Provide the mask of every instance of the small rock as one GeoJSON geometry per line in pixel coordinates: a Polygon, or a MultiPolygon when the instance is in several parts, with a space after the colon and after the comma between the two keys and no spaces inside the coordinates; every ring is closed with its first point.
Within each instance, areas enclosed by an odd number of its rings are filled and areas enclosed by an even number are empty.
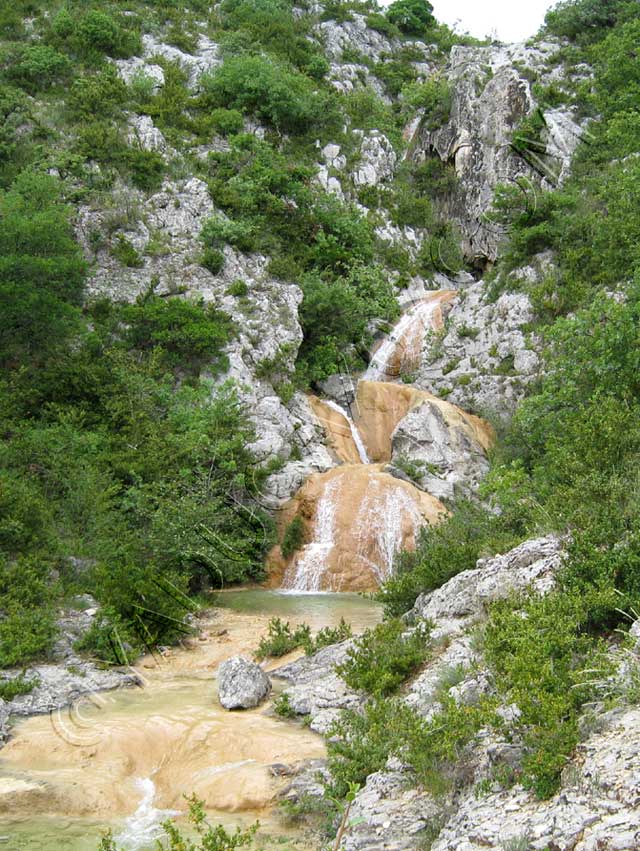
{"type": "Polygon", "coordinates": [[[271,693],[272,685],[270,679],[258,665],[245,657],[235,656],[222,663],[218,670],[218,690],[220,703],[226,709],[244,709],[256,707],[271,693]]]}

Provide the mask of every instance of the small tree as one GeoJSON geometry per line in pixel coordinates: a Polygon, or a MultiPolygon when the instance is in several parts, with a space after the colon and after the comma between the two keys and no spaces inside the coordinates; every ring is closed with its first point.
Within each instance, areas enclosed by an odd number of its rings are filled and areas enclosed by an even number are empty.
{"type": "Polygon", "coordinates": [[[433,14],[433,6],[426,0],[396,0],[390,6],[387,12],[387,17],[389,21],[397,26],[403,33],[411,35],[421,35],[436,23],[433,14]]]}

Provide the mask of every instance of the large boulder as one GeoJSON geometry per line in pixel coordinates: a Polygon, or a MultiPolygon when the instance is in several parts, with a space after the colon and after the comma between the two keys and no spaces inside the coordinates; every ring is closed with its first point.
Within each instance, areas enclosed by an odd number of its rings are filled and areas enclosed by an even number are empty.
{"type": "Polygon", "coordinates": [[[235,656],[222,663],[218,670],[218,692],[221,705],[227,710],[255,708],[271,693],[272,685],[270,680],[260,666],[243,656],[235,656]]]}

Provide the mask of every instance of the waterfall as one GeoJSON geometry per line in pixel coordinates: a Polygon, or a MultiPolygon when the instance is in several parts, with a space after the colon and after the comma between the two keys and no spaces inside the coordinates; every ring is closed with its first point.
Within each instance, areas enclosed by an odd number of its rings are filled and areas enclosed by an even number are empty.
{"type": "Polygon", "coordinates": [[[116,837],[116,842],[128,851],[138,851],[149,846],[153,842],[161,837],[163,833],[161,825],[162,821],[178,813],[173,810],[160,810],[153,805],[156,789],[153,779],[148,778],[138,778],[134,781],[136,786],[142,793],[142,799],[135,812],[126,819],[121,833],[116,837]]]}
{"type": "Polygon", "coordinates": [[[344,409],[338,404],[332,400],[326,400],[325,404],[343,416],[349,426],[352,437],[357,449],[361,461],[364,465],[370,463],[368,456],[367,451],[359,431],[354,421],[344,409]]]}
{"type": "Polygon", "coordinates": [[[432,324],[432,318],[441,303],[436,294],[434,297],[421,301],[413,306],[403,314],[388,336],[382,343],[376,352],[363,377],[365,380],[374,381],[384,380],[386,376],[397,377],[398,370],[391,367],[391,363],[398,349],[402,347],[404,341],[403,361],[406,352],[415,357],[419,357],[422,349],[424,333],[432,324]]]}
{"type": "Polygon", "coordinates": [[[361,504],[356,520],[356,536],[358,540],[358,555],[368,563],[381,584],[393,574],[397,555],[402,546],[405,524],[410,523],[414,536],[424,522],[419,506],[406,489],[399,485],[390,489],[381,489],[379,480],[371,479],[365,498],[361,504]],[[372,529],[374,532],[372,543],[372,529]]]}
{"type": "Polygon", "coordinates": [[[337,507],[337,492],[341,479],[333,479],[327,485],[322,496],[318,501],[314,523],[314,540],[309,544],[305,546],[285,577],[283,588],[292,591],[318,592],[321,588],[321,583],[326,567],[328,557],[335,545],[335,519],[337,507]]]}

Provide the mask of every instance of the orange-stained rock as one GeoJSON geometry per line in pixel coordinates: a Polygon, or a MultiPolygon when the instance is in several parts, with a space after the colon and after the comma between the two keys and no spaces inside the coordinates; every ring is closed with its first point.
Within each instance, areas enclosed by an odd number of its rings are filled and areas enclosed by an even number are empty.
{"type": "Polygon", "coordinates": [[[360,455],[353,436],[349,422],[341,412],[316,396],[310,395],[308,399],[311,407],[319,422],[325,430],[328,445],[340,462],[355,464],[361,463],[360,455]]]}
{"type": "Polygon", "coordinates": [[[283,511],[281,519],[281,535],[296,514],[303,519],[305,546],[285,562],[278,546],[274,548],[269,558],[271,584],[300,590],[373,591],[392,572],[399,551],[415,548],[417,533],[425,523],[436,523],[448,512],[440,501],[409,483],[384,472],[382,465],[342,465],[328,472],[311,476],[283,511]]]}
{"type": "Polygon", "coordinates": [[[495,440],[494,430],[488,422],[474,415],[466,413],[456,406],[425,391],[419,390],[407,385],[385,382],[374,382],[361,380],[358,385],[355,409],[357,424],[372,462],[388,462],[391,458],[393,433],[399,423],[411,411],[426,403],[435,407],[441,414],[450,432],[459,432],[475,443],[486,453],[495,440]]]}

